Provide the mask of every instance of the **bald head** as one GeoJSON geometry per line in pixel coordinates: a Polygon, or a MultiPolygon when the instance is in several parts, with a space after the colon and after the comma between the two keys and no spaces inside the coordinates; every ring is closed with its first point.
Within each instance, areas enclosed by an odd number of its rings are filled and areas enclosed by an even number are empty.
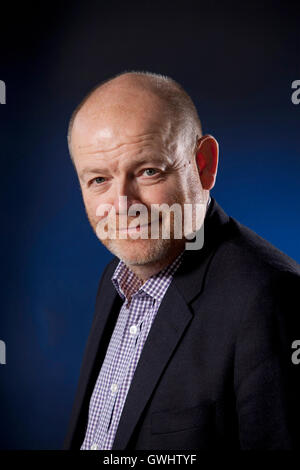
{"type": "MultiPolygon", "coordinates": [[[[125,126],[128,119],[133,119],[144,114],[150,114],[153,119],[160,119],[161,123],[169,127],[174,140],[180,141],[180,148],[189,150],[195,146],[197,137],[202,136],[201,124],[195,107],[190,97],[177,82],[170,78],[165,76],[148,72],[124,72],[99,84],[85,97],[72,114],[69,125],[68,134],[68,141],[71,158],[72,158],[72,144],[73,128],[80,129],[86,126],[99,125],[99,117],[102,124],[109,121],[113,114],[115,121],[119,119],[119,126],[125,126]]],[[[103,130],[105,134],[105,124],[103,130]]]]}

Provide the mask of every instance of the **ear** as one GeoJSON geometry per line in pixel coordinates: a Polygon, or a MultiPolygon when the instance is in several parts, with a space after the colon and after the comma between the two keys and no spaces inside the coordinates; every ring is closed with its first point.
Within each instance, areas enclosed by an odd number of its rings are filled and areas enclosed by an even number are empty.
{"type": "Polygon", "coordinates": [[[213,188],[216,178],[218,163],[219,146],[218,143],[214,137],[210,135],[206,135],[198,139],[197,147],[196,152],[196,161],[199,172],[201,182],[203,189],[209,190],[213,188]]]}

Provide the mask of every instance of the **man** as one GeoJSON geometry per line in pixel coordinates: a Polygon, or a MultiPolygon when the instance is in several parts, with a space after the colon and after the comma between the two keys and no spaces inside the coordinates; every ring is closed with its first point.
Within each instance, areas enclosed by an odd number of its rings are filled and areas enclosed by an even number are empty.
{"type": "Polygon", "coordinates": [[[181,86],[169,78],[149,73],[132,72],[121,74],[101,84],[86,97],[72,115],[68,134],[70,152],[79,180],[88,218],[98,238],[115,256],[104,270],[97,294],[95,314],[84,356],[69,428],[64,445],[64,449],[181,449],[293,449],[299,442],[299,370],[292,360],[293,342],[300,338],[300,325],[298,309],[299,265],[252,231],[227,215],[209,193],[215,184],[218,162],[218,144],[211,135],[202,135],[200,122],[193,103],[181,86]],[[190,205],[193,211],[176,225],[176,217],[170,213],[170,237],[161,236],[165,223],[158,211],[149,220],[149,211],[140,218],[129,210],[135,205],[148,208],[163,204],[180,206],[190,205]],[[197,236],[204,228],[204,245],[197,249],[188,249],[188,235],[197,236]],[[175,231],[188,221],[193,229],[177,237],[175,231]],[[158,238],[151,238],[150,229],[155,223],[160,229],[158,238]],[[111,231],[113,215],[118,216],[114,238],[111,231]],[[127,223],[137,221],[133,228],[127,223]]]}

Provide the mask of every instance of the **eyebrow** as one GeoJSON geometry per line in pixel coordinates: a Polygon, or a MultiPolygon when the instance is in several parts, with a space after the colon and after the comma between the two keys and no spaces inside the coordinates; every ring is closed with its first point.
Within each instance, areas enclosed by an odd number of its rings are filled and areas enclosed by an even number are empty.
{"type": "Polygon", "coordinates": [[[89,167],[87,168],[86,168],[79,173],[79,177],[82,179],[86,174],[90,174],[105,173],[107,170],[102,169],[98,167],[92,168],[94,167],[89,167]]]}
{"type": "MultiPolygon", "coordinates": [[[[157,157],[153,156],[155,157],[150,157],[144,158],[141,160],[133,161],[132,166],[138,167],[144,165],[144,164],[155,163],[160,163],[160,164],[165,162],[165,159],[164,159],[160,157],[157,157]]],[[[105,173],[109,170],[99,167],[87,167],[83,170],[79,173],[79,177],[82,179],[86,174],[94,174],[105,173]]]]}

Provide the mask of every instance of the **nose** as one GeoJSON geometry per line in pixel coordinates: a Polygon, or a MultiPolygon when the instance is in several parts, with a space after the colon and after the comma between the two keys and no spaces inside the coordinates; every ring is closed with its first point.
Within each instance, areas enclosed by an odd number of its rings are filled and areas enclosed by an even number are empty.
{"type": "Polygon", "coordinates": [[[138,195],[137,190],[134,186],[134,182],[130,181],[128,177],[125,177],[115,182],[115,185],[113,205],[117,214],[127,214],[129,209],[131,205],[136,204],[141,204],[138,195]]]}

